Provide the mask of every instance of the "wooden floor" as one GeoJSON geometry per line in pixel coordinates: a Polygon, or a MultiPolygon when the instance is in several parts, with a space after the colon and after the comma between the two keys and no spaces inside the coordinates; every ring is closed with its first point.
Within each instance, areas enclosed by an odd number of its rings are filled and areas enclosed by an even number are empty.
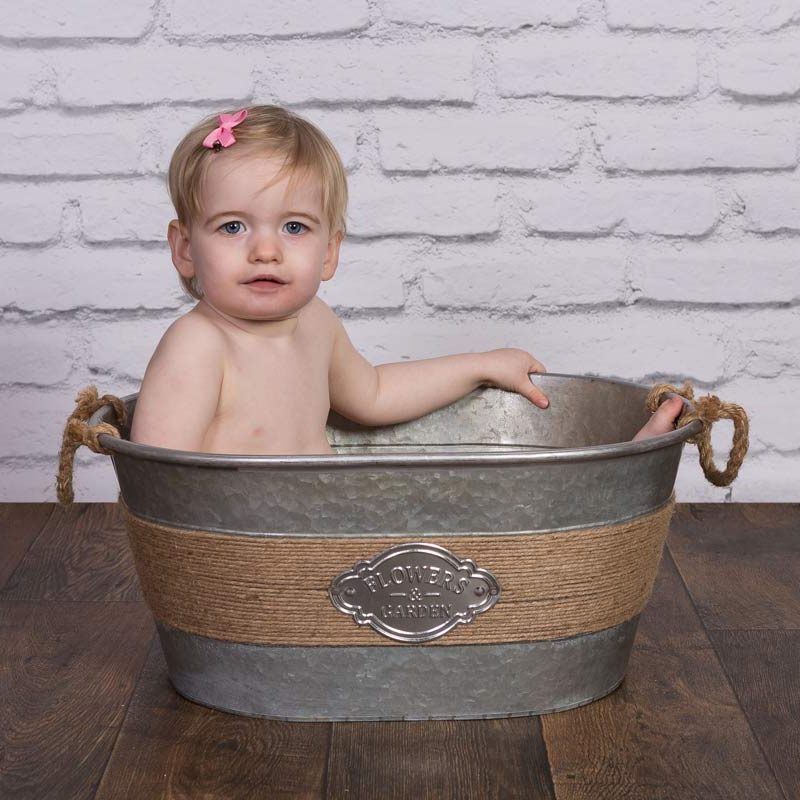
{"type": "Polygon", "coordinates": [[[71,506],[0,504],[0,798],[143,800],[150,798],[357,798],[375,799],[520,798],[671,800],[763,800],[800,798],[800,505],[679,505],[651,603],[643,615],[625,683],[610,696],[580,709],[539,717],[481,721],[293,724],[231,716],[183,700],[171,689],[151,618],[141,597],[116,506],[101,504],[71,506]]]}

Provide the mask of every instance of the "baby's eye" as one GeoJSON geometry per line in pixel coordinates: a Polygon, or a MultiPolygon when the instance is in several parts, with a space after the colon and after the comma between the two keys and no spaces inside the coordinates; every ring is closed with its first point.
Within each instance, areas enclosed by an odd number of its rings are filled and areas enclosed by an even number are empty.
{"type": "Polygon", "coordinates": [[[307,226],[300,222],[296,221],[290,221],[285,224],[284,228],[286,232],[293,235],[297,235],[308,229],[307,226]]]}
{"type": "Polygon", "coordinates": [[[220,226],[220,230],[227,234],[234,235],[242,232],[244,229],[243,223],[239,221],[231,221],[225,223],[220,226]]]}

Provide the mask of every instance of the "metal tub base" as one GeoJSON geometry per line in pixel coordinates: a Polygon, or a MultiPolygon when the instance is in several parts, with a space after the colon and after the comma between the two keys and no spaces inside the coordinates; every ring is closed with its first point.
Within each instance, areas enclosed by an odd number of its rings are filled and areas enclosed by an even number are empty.
{"type": "Polygon", "coordinates": [[[355,721],[495,718],[549,713],[585,705],[614,691],[623,681],[639,618],[605,630],[559,640],[488,645],[376,647],[271,647],[225,642],[190,634],[159,623],[157,627],[173,686],[181,695],[200,704],[243,715],[294,721],[355,721]]]}

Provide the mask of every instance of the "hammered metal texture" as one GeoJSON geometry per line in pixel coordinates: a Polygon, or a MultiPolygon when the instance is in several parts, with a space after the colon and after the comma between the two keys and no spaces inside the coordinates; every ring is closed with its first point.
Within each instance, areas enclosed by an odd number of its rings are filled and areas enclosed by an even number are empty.
{"type": "MultiPolygon", "coordinates": [[[[648,387],[603,379],[545,375],[537,381],[551,398],[551,408],[544,412],[517,395],[492,389],[476,392],[454,405],[410,423],[392,428],[360,428],[332,415],[329,435],[342,451],[330,457],[256,457],[185,454],[102,437],[111,450],[124,501],[135,515],[176,527],[258,535],[277,534],[343,536],[427,535],[496,532],[540,532],[609,524],[648,513],[669,501],[685,439],[697,432],[698,422],[648,442],[626,442],[648,417],[642,408],[648,387]],[[365,450],[382,450],[363,461],[365,450]]],[[[127,398],[129,407],[135,409],[135,398],[127,398]]]]}
{"type": "Polygon", "coordinates": [[[552,641],[500,645],[372,647],[268,647],[218,641],[190,634],[157,623],[171,681],[181,695],[205,705],[240,714],[297,721],[468,719],[542,714],[586,704],[613,691],[623,680],[639,617],[601,632],[552,641]]]}

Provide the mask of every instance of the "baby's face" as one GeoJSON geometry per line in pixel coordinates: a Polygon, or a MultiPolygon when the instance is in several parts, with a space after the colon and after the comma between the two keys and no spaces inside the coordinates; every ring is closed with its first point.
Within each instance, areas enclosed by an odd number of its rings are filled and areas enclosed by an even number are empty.
{"type": "Polygon", "coordinates": [[[322,193],[319,179],[306,172],[280,174],[281,159],[243,150],[215,153],[203,186],[201,215],[188,230],[187,259],[175,259],[175,244],[172,258],[182,275],[196,278],[208,303],[219,311],[239,319],[256,320],[282,320],[295,316],[316,294],[321,281],[329,279],[336,269],[340,236],[332,237],[322,206],[322,193]]]}

